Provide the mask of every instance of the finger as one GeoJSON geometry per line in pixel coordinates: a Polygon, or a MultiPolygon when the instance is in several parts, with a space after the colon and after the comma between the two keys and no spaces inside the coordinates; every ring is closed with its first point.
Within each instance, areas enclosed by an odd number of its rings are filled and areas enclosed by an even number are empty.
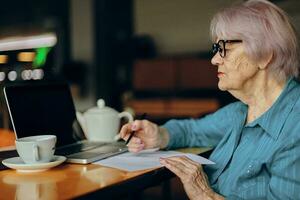
{"type": "Polygon", "coordinates": [[[135,120],[132,124],[131,128],[133,132],[134,131],[135,131],[134,134],[143,140],[147,140],[150,139],[146,136],[149,131],[149,125],[150,125],[149,121],[145,120],[135,120]]]}
{"type": "Polygon", "coordinates": [[[141,139],[139,137],[135,136],[133,136],[129,142],[129,144],[134,144],[139,145],[143,143],[141,139]]]}
{"type": "Polygon", "coordinates": [[[185,170],[184,172],[184,167],[180,164],[178,165],[176,161],[170,160],[166,158],[161,158],[159,162],[171,171],[180,178],[184,178],[186,175],[185,170]]]}
{"type": "Polygon", "coordinates": [[[144,144],[140,138],[133,136],[131,140],[130,141],[127,146],[130,147],[134,148],[138,148],[142,145],[144,145],[144,144]]]}
{"type": "Polygon", "coordinates": [[[184,167],[185,172],[188,174],[193,174],[198,173],[202,174],[202,169],[201,169],[199,164],[198,163],[191,160],[185,156],[172,156],[174,157],[169,157],[170,160],[177,161],[177,162],[182,164],[184,167]]]}
{"type": "Polygon", "coordinates": [[[144,144],[142,144],[138,146],[128,146],[128,149],[130,152],[137,153],[144,149],[144,144]]]}
{"type": "Polygon", "coordinates": [[[186,166],[186,173],[189,174],[198,174],[199,179],[203,180],[205,185],[208,185],[208,177],[206,173],[204,171],[202,165],[196,162],[185,156],[177,157],[179,156],[175,157],[172,159],[179,160],[179,162],[184,162],[184,163],[186,166]]]}
{"type": "Polygon", "coordinates": [[[155,127],[157,127],[156,124],[154,124],[151,122],[147,120],[141,120],[141,125],[146,132],[151,132],[155,131],[155,127]]]}
{"type": "Polygon", "coordinates": [[[199,173],[201,176],[206,175],[204,171],[203,170],[202,165],[196,162],[185,156],[184,157],[183,155],[182,160],[187,166],[190,170],[191,174],[193,172],[199,173]]]}
{"type": "Polygon", "coordinates": [[[183,161],[188,164],[190,165],[197,166],[197,168],[198,168],[202,170],[203,170],[202,165],[197,162],[196,162],[185,156],[182,157],[182,161],[183,161]]]}
{"type": "MultiPolygon", "coordinates": [[[[139,122],[143,125],[141,125],[143,128],[143,133],[145,134],[141,134],[141,139],[147,141],[146,145],[147,144],[155,144],[157,139],[158,139],[158,126],[155,124],[147,120],[141,120],[141,122],[139,122]]],[[[154,148],[151,145],[147,147],[154,148]]]]}
{"type": "Polygon", "coordinates": [[[141,138],[137,137],[137,132],[130,132],[129,134],[125,135],[123,139],[126,141],[128,141],[129,139],[130,137],[130,139],[129,143],[142,143],[142,142],[141,138]],[[132,134],[132,138],[131,136],[132,134]]]}
{"type": "Polygon", "coordinates": [[[185,159],[183,158],[186,156],[172,156],[167,158],[170,160],[171,160],[179,162],[186,167],[189,167],[189,163],[186,163],[185,159]]]}
{"type": "Polygon", "coordinates": [[[176,160],[171,159],[167,158],[162,159],[166,161],[166,162],[174,167],[178,168],[179,169],[186,174],[187,169],[185,165],[182,163],[176,160]]]}
{"type": "Polygon", "coordinates": [[[182,161],[192,164],[198,164],[198,163],[192,160],[186,156],[181,156],[182,160],[182,161]]]}
{"type": "Polygon", "coordinates": [[[143,125],[141,120],[134,120],[132,124],[132,130],[139,130],[143,129],[143,125]]]}
{"type": "Polygon", "coordinates": [[[126,123],[128,124],[123,125],[120,131],[120,137],[123,139],[125,139],[126,136],[128,137],[130,136],[127,136],[128,135],[130,134],[131,130],[131,125],[132,127],[131,123],[126,123]]]}
{"type": "Polygon", "coordinates": [[[140,129],[141,131],[141,126],[139,120],[134,120],[136,121],[127,124],[122,127],[120,133],[120,137],[125,140],[127,141],[129,138],[131,134],[138,135],[136,134],[140,134],[139,131],[140,129]]]}
{"type": "Polygon", "coordinates": [[[128,146],[128,150],[132,152],[138,152],[142,150],[143,148],[144,150],[144,146],[145,146],[141,139],[135,136],[133,136],[127,146],[128,146]]]}

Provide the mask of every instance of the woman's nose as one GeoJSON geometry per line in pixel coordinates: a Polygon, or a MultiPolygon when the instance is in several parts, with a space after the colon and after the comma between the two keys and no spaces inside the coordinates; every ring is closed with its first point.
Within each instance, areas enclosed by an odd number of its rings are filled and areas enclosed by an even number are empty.
{"type": "Polygon", "coordinates": [[[218,65],[222,64],[223,60],[223,59],[218,52],[212,57],[211,61],[212,65],[218,66],[218,65]]]}

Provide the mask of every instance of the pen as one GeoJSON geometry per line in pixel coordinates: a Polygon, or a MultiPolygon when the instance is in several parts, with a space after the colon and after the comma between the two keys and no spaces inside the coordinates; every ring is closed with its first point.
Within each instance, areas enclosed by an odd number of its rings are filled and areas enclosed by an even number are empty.
{"type": "MultiPolygon", "coordinates": [[[[130,135],[125,144],[127,145],[128,144],[135,133],[135,131],[131,131],[130,134],[130,135]]],[[[147,114],[145,113],[144,112],[140,118],[140,120],[145,119],[147,114]]]]}

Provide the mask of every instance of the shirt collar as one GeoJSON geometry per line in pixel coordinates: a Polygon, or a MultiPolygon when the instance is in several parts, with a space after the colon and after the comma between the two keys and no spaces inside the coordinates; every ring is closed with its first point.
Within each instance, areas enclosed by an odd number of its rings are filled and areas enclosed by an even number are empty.
{"type": "Polygon", "coordinates": [[[276,140],[277,139],[288,116],[296,102],[296,101],[299,97],[300,88],[298,83],[292,78],[288,80],[284,89],[273,105],[264,114],[254,121],[246,125],[246,127],[253,127],[257,125],[261,126],[266,132],[267,133],[276,140]]]}

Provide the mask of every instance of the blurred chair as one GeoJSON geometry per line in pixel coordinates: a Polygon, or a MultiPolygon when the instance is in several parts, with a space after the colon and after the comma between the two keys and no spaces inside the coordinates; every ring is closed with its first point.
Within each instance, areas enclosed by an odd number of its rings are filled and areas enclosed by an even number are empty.
{"type": "Polygon", "coordinates": [[[193,57],[164,57],[166,58],[144,59],[135,61],[132,72],[132,96],[124,101],[124,106],[132,109],[137,116],[141,115],[146,112],[149,119],[157,123],[163,123],[169,119],[174,118],[196,118],[215,111],[220,107],[220,100],[218,96],[216,69],[212,65],[209,59],[193,57]]]}

